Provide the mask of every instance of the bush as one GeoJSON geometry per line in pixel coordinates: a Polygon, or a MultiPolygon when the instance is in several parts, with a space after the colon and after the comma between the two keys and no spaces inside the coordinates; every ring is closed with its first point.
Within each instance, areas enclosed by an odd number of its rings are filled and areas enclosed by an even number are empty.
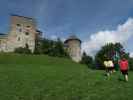
{"type": "Polygon", "coordinates": [[[133,58],[129,58],[129,69],[133,71],[133,58]]]}
{"type": "Polygon", "coordinates": [[[25,47],[26,48],[20,47],[18,49],[17,47],[14,51],[15,53],[24,54],[31,54],[31,53],[30,49],[29,49],[25,47]]]}
{"type": "Polygon", "coordinates": [[[53,45],[52,43],[50,50],[49,48],[49,53],[47,54],[51,56],[62,57],[68,57],[68,53],[67,52],[64,48],[64,46],[63,42],[59,39],[57,41],[53,41],[53,45]]]}
{"type": "Polygon", "coordinates": [[[92,57],[87,55],[85,52],[83,52],[82,59],[80,63],[83,64],[87,65],[88,68],[90,68],[94,69],[93,65],[94,67],[94,62],[92,57]]]}
{"type": "Polygon", "coordinates": [[[69,56],[67,52],[64,48],[64,44],[60,39],[54,40],[52,40],[46,39],[45,38],[41,40],[39,44],[36,44],[36,45],[35,49],[34,54],[43,54],[56,57],[67,57],[68,59],[69,56]]]}

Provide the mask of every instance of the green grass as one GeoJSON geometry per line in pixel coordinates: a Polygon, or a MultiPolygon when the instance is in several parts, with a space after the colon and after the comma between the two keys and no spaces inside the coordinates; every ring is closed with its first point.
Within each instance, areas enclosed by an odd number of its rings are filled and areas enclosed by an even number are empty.
{"type": "Polygon", "coordinates": [[[1,54],[0,57],[0,100],[132,100],[133,96],[133,74],[131,71],[129,74],[129,82],[126,82],[118,80],[119,78],[123,79],[119,72],[114,73],[111,77],[108,81],[104,75],[105,72],[103,71],[89,70],[86,66],[78,64],[75,63],[67,59],[61,58],[54,58],[46,56],[35,56],[31,55],[29,56],[23,55],[5,54],[1,54]]]}

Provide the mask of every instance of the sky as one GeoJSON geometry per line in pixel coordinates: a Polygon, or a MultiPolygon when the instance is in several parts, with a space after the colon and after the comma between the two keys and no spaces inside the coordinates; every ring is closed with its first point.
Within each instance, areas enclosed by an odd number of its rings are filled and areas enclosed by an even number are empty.
{"type": "Polygon", "coordinates": [[[15,14],[23,16],[32,17],[36,19],[38,29],[40,29],[45,37],[53,39],[59,37],[64,40],[65,39],[71,35],[77,35],[82,41],[82,50],[87,52],[89,55],[93,55],[99,50],[101,46],[105,45],[108,42],[121,42],[124,46],[127,52],[130,52],[131,56],[133,56],[133,45],[132,47],[133,39],[133,0],[0,0],[0,33],[7,33],[9,32],[10,22],[10,14],[15,14]]]}

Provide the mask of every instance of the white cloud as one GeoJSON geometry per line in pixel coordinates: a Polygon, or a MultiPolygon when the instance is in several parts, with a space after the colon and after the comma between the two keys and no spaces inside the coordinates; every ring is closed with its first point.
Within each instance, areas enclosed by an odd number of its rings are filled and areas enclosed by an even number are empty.
{"type": "Polygon", "coordinates": [[[63,43],[66,39],[64,37],[60,37],[56,35],[51,35],[49,39],[53,40],[57,40],[59,38],[63,43]]]}
{"type": "Polygon", "coordinates": [[[120,25],[119,24],[116,30],[109,31],[111,30],[101,31],[100,31],[96,33],[92,34],[88,40],[88,41],[83,42],[82,47],[82,51],[86,51],[89,55],[94,55],[96,51],[100,49],[100,47],[104,45],[109,42],[114,42],[112,43],[119,42],[123,43],[126,42],[132,35],[133,37],[133,18],[129,18],[124,24],[120,25]]]}
{"type": "Polygon", "coordinates": [[[52,35],[51,34],[50,39],[55,40],[57,40],[58,37],[56,35],[52,35]]]}
{"type": "Polygon", "coordinates": [[[130,55],[130,57],[133,57],[133,52],[131,52],[130,55]]]}

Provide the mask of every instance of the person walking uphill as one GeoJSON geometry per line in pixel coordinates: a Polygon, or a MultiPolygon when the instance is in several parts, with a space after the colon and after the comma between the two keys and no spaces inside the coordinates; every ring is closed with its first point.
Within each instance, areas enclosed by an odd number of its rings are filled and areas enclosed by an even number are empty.
{"type": "Polygon", "coordinates": [[[110,78],[108,77],[112,74],[114,66],[113,61],[109,59],[108,59],[104,61],[104,65],[106,69],[107,77],[110,78]]]}
{"type": "Polygon", "coordinates": [[[122,74],[124,75],[125,81],[128,81],[128,60],[127,60],[124,58],[122,58],[119,62],[120,69],[122,74]]]}
{"type": "Polygon", "coordinates": [[[110,59],[109,58],[108,65],[110,68],[110,73],[112,74],[114,70],[114,64],[112,60],[110,59]]]}

